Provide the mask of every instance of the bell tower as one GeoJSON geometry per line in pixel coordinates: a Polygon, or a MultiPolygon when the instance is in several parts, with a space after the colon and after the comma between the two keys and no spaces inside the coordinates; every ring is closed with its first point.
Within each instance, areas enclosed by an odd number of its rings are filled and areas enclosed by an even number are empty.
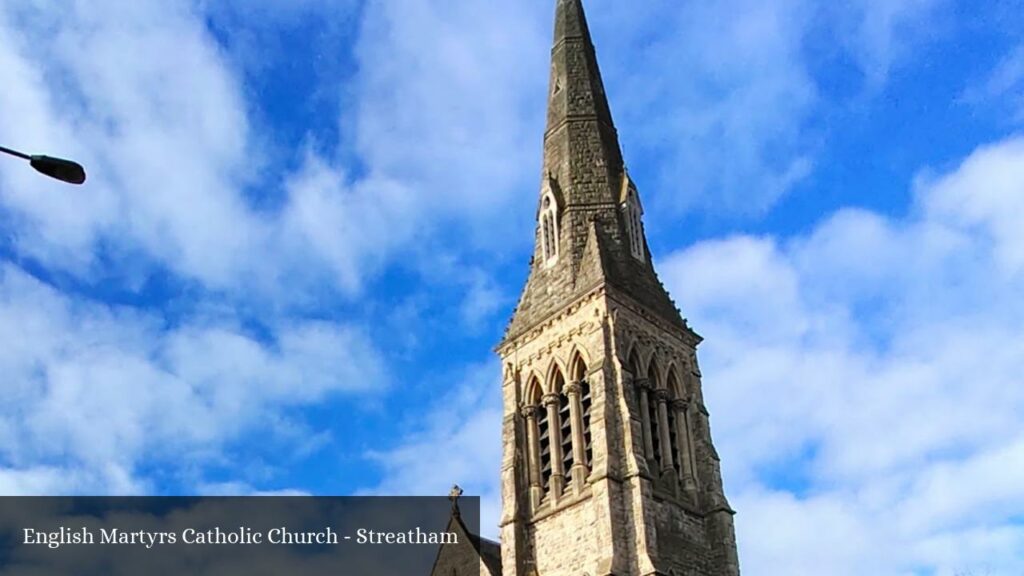
{"type": "Polygon", "coordinates": [[[701,339],[684,320],[655,274],[643,227],[643,210],[638,191],[625,167],[581,0],[557,0],[555,27],[534,252],[526,285],[498,350],[503,365],[502,574],[516,576],[624,575],[734,576],[739,574],[732,511],[724,494],[718,456],[712,442],[696,352],[701,339]]]}

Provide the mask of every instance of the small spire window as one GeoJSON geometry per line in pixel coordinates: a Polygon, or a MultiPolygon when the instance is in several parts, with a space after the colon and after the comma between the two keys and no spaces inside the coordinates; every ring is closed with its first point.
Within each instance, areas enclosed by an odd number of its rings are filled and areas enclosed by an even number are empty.
{"type": "Polygon", "coordinates": [[[541,238],[541,247],[544,265],[551,265],[557,260],[559,244],[558,221],[557,205],[552,198],[551,194],[546,194],[543,198],[540,216],[541,238]]]}
{"type": "Polygon", "coordinates": [[[624,208],[627,232],[631,252],[634,257],[641,260],[645,259],[643,230],[642,223],[642,209],[639,203],[635,190],[630,189],[624,208]]]}

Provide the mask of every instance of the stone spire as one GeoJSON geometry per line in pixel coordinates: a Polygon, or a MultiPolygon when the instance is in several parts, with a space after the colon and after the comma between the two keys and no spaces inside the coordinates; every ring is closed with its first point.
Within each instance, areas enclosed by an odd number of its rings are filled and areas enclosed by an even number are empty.
{"type": "Polygon", "coordinates": [[[543,163],[536,243],[529,279],[505,335],[504,341],[518,337],[583,294],[603,285],[612,287],[671,324],[685,326],[675,306],[657,279],[642,230],[637,233],[643,242],[638,257],[631,253],[630,238],[631,232],[626,203],[631,193],[639,206],[636,189],[627,173],[581,0],[557,0],[543,163]],[[552,207],[553,230],[543,225],[544,213],[552,207]],[[553,243],[557,249],[544,248],[553,243]]]}
{"type": "Polygon", "coordinates": [[[544,150],[545,173],[554,176],[566,191],[566,206],[616,203],[617,182],[623,171],[622,155],[586,19],[580,0],[559,0],[557,5],[544,150]]]}

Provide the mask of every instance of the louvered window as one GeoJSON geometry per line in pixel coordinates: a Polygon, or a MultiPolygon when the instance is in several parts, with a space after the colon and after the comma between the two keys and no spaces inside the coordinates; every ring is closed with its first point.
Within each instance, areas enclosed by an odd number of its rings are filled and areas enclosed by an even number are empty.
{"type": "Polygon", "coordinates": [[[630,245],[631,252],[634,257],[641,260],[645,259],[642,220],[642,210],[636,197],[635,192],[631,191],[624,208],[627,232],[630,245]]]}
{"type": "Polygon", "coordinates": [[[592,444],[591,423],[592,401],[591,388],[587,380],[581,381],[581,400],[584,442],[586,463],[584,463],[589,469],[592,465],[593,461],[592,444]]]}
{"type": "Polygon", "coordinates": [[[673,463],[677,476],[681,477],[682,471],[682,460],[679,448],[681,439],[677,437],[677,430],[675,409],[670,406],[668,410],[668,416],[669,436],[671,445],[670,449],[673,456],[673,463]]]}
{"type": "Polygon", "coordinates": [[[662,453],[660,430],[660,425],[658,413],[658,403],[652,394],[648,404],[649,419],[651,428],[651,434],[655,461],[659,470],[662,463],[662,453]]]}
{"type": "Polygon", "coordinates": [[[574,458],[572,444],[572,436],[569,398],[564,393],[560,395],[560,404],[559,413],[561,436],[561,442],[563,462],[563,471],[568,475],[574,464],[574,458]]]}
{"type": "Polygon", "coordinates": [[[546,409],[540,408],[538,419],[540,454],[541,481],[545,492],[549,487],[552,473],[551,450],[551,439],[548,413],[546,409]]]}

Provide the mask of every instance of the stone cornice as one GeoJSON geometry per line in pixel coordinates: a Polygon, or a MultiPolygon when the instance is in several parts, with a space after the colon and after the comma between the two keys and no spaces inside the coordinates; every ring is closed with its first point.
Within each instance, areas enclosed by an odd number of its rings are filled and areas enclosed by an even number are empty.
{"type": "Polygon", "coordinates": [[[553,326],[561,320],[575,313],[586,304],[605,294],[604,293],[605,284],[603,281],[594,285],[564,307],[552,313],[527,329],[522,330],[517,334],[508,334],[494,351],[504,359],[512,349],[522,347],[529,342],[540,336],[549,328],[553,326]]]}
{"type": "Polygon", "coordinates": [[[683,319],[681,326],[665,320],[660,316],[651,313],[634,299],[613,286],[609,286],[606,293],[607,298],[618,305],[652,324],[666,334],[675,337],[687,345],[696,349],[704,339],[689,326],[687,320],[683,319]]]}

